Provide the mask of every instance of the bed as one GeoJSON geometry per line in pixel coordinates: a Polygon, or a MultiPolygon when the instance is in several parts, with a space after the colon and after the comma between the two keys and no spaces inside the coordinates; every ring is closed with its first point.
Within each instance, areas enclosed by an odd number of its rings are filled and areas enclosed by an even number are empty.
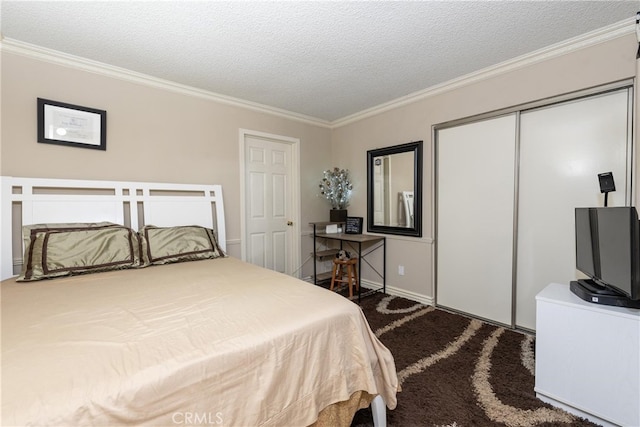
{"type": "Polygon", "coordinates": [[[300,280],[255,266],[225,254],[226,240],[221,186],[66,180],[2,177],[1,263],[2,345],[2,425],[189,425],[268,426],[348,425],[355,410],[371,404],[375,425],[385,425],[385,406],[393,409],[396,404],[397,379],[392,354],[376,338],[358,306],[339,295],[300,280]],[[83,245],[102,245],[109,241],[109,262],[76,265],[62,268],[57,264],[89,252],[83,245]],[[131,257],[131,265],[119,265],[131,257]]]}

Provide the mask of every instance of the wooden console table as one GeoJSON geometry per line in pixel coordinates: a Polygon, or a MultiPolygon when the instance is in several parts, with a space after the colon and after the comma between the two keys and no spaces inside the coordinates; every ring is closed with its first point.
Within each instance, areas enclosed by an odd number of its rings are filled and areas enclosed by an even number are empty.
{"type": "MultiPolygon", "coordinates": [[[[363,295],[361,284],[361,268],[363,259],[367,263],[382,280],[382,292],[386,294],[386,237],[382,236],[366,234],[328,233],[318,233],[318,227],[325,227],[333,224],[344,225],[344,223],[328,222],[312,222],[313,230],[313,248],[314,284],[318,284],[323,279],[330,278],[330,273],[327,278],[320,275],[317,270],[317,261],[319,257],[335,254],[336,251],[317,251],[317,239],[326,239],[340,242],[340,249],[343,249],[344,242],[355,249],[357,246],[358,266],[358,302],[363,295]],[[377,270],[367,261],[366,257],[377,250],[382,250],[383,257],[382,266],[382,274],[377,270]],[[365,252],[362,252],[362,244],[369,244],[374,245],[365,252]]],[[[371,292],[376,292],[379,290],[374,290],[371,292]]],[[[369,295],[368,291],[365,295],[369,295]]]]}

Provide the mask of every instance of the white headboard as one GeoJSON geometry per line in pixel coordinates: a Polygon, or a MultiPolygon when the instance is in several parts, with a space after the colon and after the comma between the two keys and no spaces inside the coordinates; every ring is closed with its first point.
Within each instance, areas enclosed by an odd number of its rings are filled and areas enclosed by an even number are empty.
{"type": "Polygon", "coordinates": [[[21,226],[40,223],[98,222],[108,221],[128,226],[136,231],[144,225],[168,226],[187,225],[197,225],[216,229],[221,249],[226,250],[225,222],[222,189],[221,185],[176,184],[158,183],[26,178],[2,176],[0,184],[0,224],[1,244],[0,248],[1,272],[0,280],[14,276],[14,266],[22,257],[22,252],[16,254],[17,246],[22,250],[21,226]]]}

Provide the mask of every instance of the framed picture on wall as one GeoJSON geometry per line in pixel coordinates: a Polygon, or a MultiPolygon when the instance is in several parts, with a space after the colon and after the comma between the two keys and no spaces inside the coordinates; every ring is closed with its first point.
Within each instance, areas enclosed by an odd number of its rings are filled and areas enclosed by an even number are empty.
{"type": "Polygon", "coordinates": [[[37,98],[37,142],[94,149],[101,150],[106,150],[106,111],[39,98],[37,98]]]}

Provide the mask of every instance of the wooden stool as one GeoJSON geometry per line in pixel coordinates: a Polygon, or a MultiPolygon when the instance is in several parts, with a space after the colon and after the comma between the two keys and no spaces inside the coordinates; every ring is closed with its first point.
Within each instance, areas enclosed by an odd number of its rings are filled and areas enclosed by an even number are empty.
{"type": "Polygon", "coordinates": [[[357,258],[353,258],[345,260],[341,260],[337,258],[334,258],[333,263],[332,276],[330,290],[333,291],[335,283],[347,283],[349,287],[349,298],[353,298],[353,286],[357,291],[359,288],[356,265],[357,261],[357,258]],[[346,275],[346,279],[342,278],[346,275]]]}

